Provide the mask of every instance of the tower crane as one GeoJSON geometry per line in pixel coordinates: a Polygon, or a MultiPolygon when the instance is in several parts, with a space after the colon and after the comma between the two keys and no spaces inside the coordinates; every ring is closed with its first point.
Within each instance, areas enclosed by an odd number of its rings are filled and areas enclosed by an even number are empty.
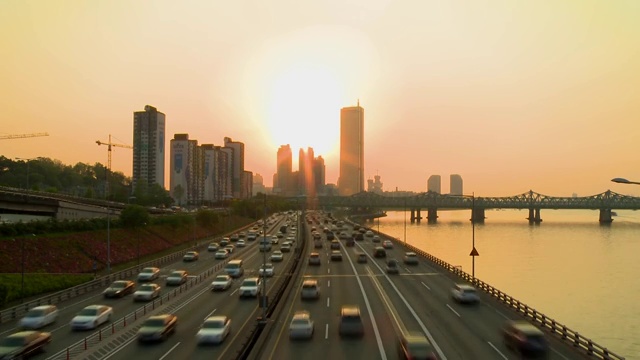
{"type": "MultiPolygon", "coordinates": [[[[99,145],[107,145],[108,147],[108,161],[107,168],[109,172],[110,173],[111,173],[111,169],[112,157],[111,153],[112,151],[112,147],[119,147],[124,148],[133,149],[133,146],[122,144],[112,143],[111,140],[111,135],[110,133],[108,142],[97,141],[95,142],[99,145]]],[[[107,195],[108,193],[108,181],[107,179],[107,195]]]]}
{"type": "Polygon", "coordinates": [[[23,138],[38,137],[45,136],[49,136],[49,134],[45,132],[43,133],[34,133],[22,134],[4,135],[0,135],[0,140],[12,139],[23,138]]]}

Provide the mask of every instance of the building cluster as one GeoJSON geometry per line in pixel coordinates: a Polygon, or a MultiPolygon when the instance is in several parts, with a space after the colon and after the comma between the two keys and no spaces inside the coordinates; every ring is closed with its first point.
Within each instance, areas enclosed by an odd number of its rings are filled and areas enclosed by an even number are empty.
{"type": "Polygon", "coordinates": [[[273,177],[273,193],[282,196],[294,196],[303,195],[312,197],[326,194],[325,164],[322,156],[315,157],[313,148],[309,147],[306,152],[302,149],[299,150],[298,167],[298,171],[293,171],[292,151],[289,144],[280,146],[277,153],[277,161],[276,172],[273,177]]]}
{"type": "MultiPolygon", "coordinates": [[[[457,174],[450,174],[450,190],[449,195],[463,195],[463,181],[461,176],[457,174]]],[[[441,194],[441,175],[431,175],[427,181],[427,191],[433,192],[441,194]]]]}
{"type": "MultiPolygon", "coordinates": [[[[178,205],[205,205],[229,199],[241,199],[248,198],[252,195],[253,173],[244,169],[244,144],[225,136],[223,145],[205,144],[199,145],[197,140],[189,138],[189,134],[175,134],[170,143],[170,178],[169,192],[178,205]]],[[[146,105],[144,111],[134,111],[133,167],[133,191],[156,184],[165,189],[165,115],[152,106],[146,105]]]]}

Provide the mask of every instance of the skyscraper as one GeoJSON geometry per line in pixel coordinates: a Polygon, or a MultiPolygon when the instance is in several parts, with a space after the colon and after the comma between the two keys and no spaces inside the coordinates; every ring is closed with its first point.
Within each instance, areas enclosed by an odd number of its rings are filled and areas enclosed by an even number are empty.
{"type": "Polygon", "coordinates": [[[277,182],[273,185],[279,189],[273,191],[286,196],[292,195],[292,188],[291,184],[292,174],[292,154],[291,149],[289,144],[285,145],[281,145],[277,153],[277,168],[276,166],[277,174],[276,178],[277,182]]]}
{"type": "Polygon", "coordinates": [[[298,171],[299,175],[298,182],[298,191],[300,195],[315,196],[314,177],[313,167],[314,159],[314,149],[308,146],[306,154],[302,147],[299,151],[299,162],[298,171]]]}
{"type": "Polygon", "coordinates": [[[441,192],[441,176],[439,175],[432,175],[428,178],[427,187],[427,191],[435,192],[436,193],[440,194],[441,192]]]}
{"type": "Polygon", "coordinates": [[[197,140],[189,140],[189,134],[175,134],[173,139],[170,142],[170,193],[172,197],[178,205],[196,204],[198,199],[198,180],[198,151],[197,140]]]}
{"type": "Polygon", "coordinates": [[[251,195],[246,193],[245,181],[244,166],[244,143],[235,141],[228,137],[224,137],[224,146],[233,150],[232,163],[232,192],[234,198],[247,198],[251,195]]]}
{"type": "Polygon", "coordinates": [[[365,181],[364,176],[364,109],[360,106],[358,100],[358,105],[354,107],[346,107],[341,109],[340,132],[340,171],[338,184],[340,195],[346,196],[358,193],[365,190],[364,185],[365,181]]]}
{"type": "Polygon", "coordinates": [[[133,170],[132,183],[134,191],[138,190],[139,185],[147,188],[153,184],[157,184],[164,188],[165,186],[164,178],[165,174],[165,114],[158,112],[156,108],[146,104],[144,111],[140,111],[134,112],[133,120],[134,124],[133,129],[133,170]]]}
{"type": "Polygon", "coordinates": [[[314,159],[313,164],[313,172],[314,186],[316,194],[325,194],[326,172],[324,160],[321,155],[314,159]]]}
{"type": "Polygon", "coordinates": [[[450,177],[450,194],[453,195],[462,195],[463,193],[463,181],[461,176],[457,174],[451,174],[450,177]]]}

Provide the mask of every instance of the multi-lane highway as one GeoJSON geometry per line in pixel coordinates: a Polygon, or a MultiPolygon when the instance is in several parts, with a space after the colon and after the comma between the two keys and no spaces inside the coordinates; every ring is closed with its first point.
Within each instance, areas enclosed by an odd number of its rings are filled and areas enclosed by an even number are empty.
{"type": "MultiPolygon", "coordinates": [[[[451,292],[455,279],[424,259],[420,259],[418,265],[406,265],[402,262],[405,251],[400,243],[394,243],[394,248],[387,250],[387,259],[373,258],[373,248],[381,245],[366,237],[364,241],[357,241],[354,247],[348,247],[341,241],[342,262],[330,261],[329,242],[325,240],[323,249],[308,247],[307,252],[317,251],[321,253],[322,266],[310,266],[306,261],[302,263],[301,277],[295,281],[293,293],[279,317],[275,318],[273,326],[264,345],[251,355],[257,359],[342,359],[357,358],[398,359],[398,340],[401,333],[418,332],[425,334],[431,342],[438,359],[520,359],[519,355],[505,347],[500,330],[507,319],[521,319],[521,317],[482,293],[479,305],[461,305],[452,301],[451,292]],[[360,307],[366,332],[362,338],[341,339],[338,330],[340,307],[346,304],[354,304],[360,307]],[[308,310],[314,322],[315,330],[313,338],[308,341],[290,341],[288,334],[289,323],[294,313],[300,310],[308,310]],[[318,279],[322,287],[320,299],[314,301],[302,300],[300,296],[301,285],[304,279],[318,279]],[[400,273],[396,275],[386,274],[386,261],[393,258],[401,262],[400,273]],[[357,253],[364,253],[367,257],[367,263],[357,263],[357,253]]],[[[576,353],[571,347],[549,336],[550,343],[549,359],[581,359],[587,357],[576,353]]],[[[348,227],[344,230],[351,235],[352,228],[348,227]]]]}

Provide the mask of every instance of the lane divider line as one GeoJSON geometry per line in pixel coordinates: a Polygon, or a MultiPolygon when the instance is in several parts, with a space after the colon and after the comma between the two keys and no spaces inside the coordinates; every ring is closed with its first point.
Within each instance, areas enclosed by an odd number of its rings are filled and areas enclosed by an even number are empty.
{"type": "Polygon", "coordinates": [[[453,313],[459,317],[461,317],[461,315],[448,304],[445,305],[453,312],[453,313]]]}

